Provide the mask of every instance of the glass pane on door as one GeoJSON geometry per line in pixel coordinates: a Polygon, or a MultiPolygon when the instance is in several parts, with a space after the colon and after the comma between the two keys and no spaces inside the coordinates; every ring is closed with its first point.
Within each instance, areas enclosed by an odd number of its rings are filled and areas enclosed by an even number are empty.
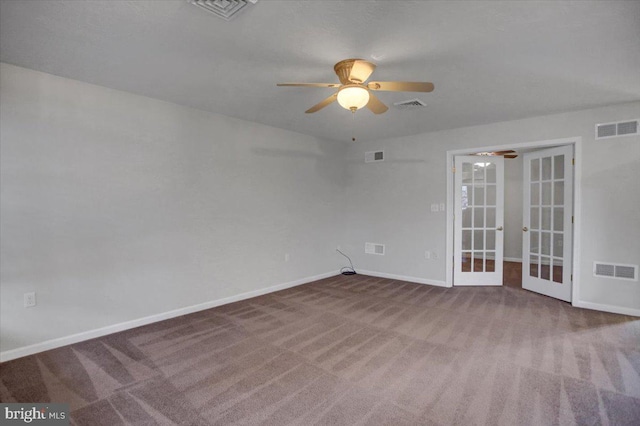
{"type": "Polygon", "coordinates": [[[494,261],[495,252],[487,252],[486,266],[485,270],[487,271],[485,272],[495,272],[495,259],[494,261]]]}
{"type": "Polygon", "coordinates": [[[496,164],[492,163],[486,165],[488,163],[485,163],[486,174],[485,184],[493,184],[497,183],[497,171],[496,164]]]}
{"type": "Polygon", "coordinates": [[[483,265],[484,259],[484,253],[480,251],[478,251],[474,252],[473,268],[473,272],[483,272],[484,268],[484,263],[483,265]]]}
{"type": "Polygon", "coordinates": [[[531,169],[530,178],[531,182],[534,182],[539,181],[540,173],[540,160],[538,159],[533,159],[531,163],[531,169]]]}
{"type": "Polygon", "coordinates": [[[546,157],[542,158],[542,168],[541,179],[544,180],[550,180],[551,178],[551,157],[546,157]]]}
{"type": "Polygon", "coordinates": [[[496,204],[496,185],[494,185],[488,184],[486,188],[486,205],[489,206],[495,206],[496,204]]]}
{"type": "Polygon", "coordinates": [[[558,180],[560,179],[564,179],[564,155],[559,155],[554,157],[554,179],[558,180]]]}
{"type": "Polygon", "coordinates": [[[486,249],[489,250],[495,250],[496,244],[495,242],[496,238],[496,231],[491,229],[490,229],[486,231],[486,249]]]}
{"type": "Polygon", "coordinates": [[[530,266],[529,275],[533,277],[538,277],[539,275],[539,257],[534,255],[530,255],[530,266]]]}
{"type": "Polygon", "coordinates": [[[564,228],[564,207],[554,208],[554,215],[553,219],[554,223],[554,231],[558,231],[562,232],[564,228]]]}
{"type": "Polygon", "coordinates": [[[486,227],[490,229],[494,229],[496,226],[496,208],[492,207],[487,207],[486,210],[486,227]]]}
{"type": "Polygon", "coordinates": [[[531,201],[530,202],[532,206],[539,206],[540,202],[540,184],[538,183],[532,183],[531,186],[531,193],[530,197],[531,201]]]}
{"type": "Polygon", "coordinates": [[[540,274],[540,278],[544,280],[549,280],[550,278],[550,267],[551,269],[550,261],[549,257],[541,256],[540,274]]]}
{"type": "Polygon", "coordinates": [[[553,281],[561,284],[563,281],[563,267],[561,259],[560,261],[555,261],[558,262],[554,264],[553,269],[553,281]]]}
{"type": "Polygon", "coordinates": [[[472,260],[470,251],[464,251],[466,252],[462,252],[462,272],[470,272],[471,270],[471,264],[472,260]]]}

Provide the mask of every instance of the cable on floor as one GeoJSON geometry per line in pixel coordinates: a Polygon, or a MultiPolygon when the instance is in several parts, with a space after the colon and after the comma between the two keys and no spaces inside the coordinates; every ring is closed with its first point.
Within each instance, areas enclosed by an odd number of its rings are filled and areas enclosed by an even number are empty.
{"type": "Polygon", "coordinates": [[[354,268],[350,258],[345,254],[343,252],[336,248],[336,251],[341,254],[349,260],[350,266],[351,267],[342,267],[339,272],[343,275],[356,275],[357,273],[354,268]]]}

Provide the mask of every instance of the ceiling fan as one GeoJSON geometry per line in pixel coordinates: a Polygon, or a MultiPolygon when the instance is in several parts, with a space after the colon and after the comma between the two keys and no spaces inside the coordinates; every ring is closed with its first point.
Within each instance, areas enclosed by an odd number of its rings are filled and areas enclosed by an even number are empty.
{"type": "Polygon", "coordinates": [[[370,110],[377,115],[387,111],[388,107],[375,96],[371,91],[395,91],[430,92],[434,90],[434,83],[426,82],[380,81],[371,81],[365,84],[366,81],[376,69],[376,64],[360,59],[346,59],[335,64],[334,69],[341,83],[279,83],[278,86],[291,86],[337,88],[339,90],[309,109],[305,113],[314,113],[336,101],[344,108],[353,112],[366,106],[370,110]]]}
{"type": "Polygon", "coordinates": [[[517,156],[516,151],[512,150],[508,150],[504,151],[482,152],[475,153],[471,155],[482,156],[502,156],[509,159],[517,158],[517,156]]]}

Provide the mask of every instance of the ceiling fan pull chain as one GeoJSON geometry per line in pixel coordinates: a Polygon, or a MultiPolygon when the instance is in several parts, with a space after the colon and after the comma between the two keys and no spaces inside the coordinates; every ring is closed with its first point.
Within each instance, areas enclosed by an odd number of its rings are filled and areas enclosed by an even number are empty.
{"type": "Polygon", "coordinates": [[[352,142],[354,142],[356,141],[355,134],[355,114],[356,110],[354,109],[352,109],[352,142]]]}

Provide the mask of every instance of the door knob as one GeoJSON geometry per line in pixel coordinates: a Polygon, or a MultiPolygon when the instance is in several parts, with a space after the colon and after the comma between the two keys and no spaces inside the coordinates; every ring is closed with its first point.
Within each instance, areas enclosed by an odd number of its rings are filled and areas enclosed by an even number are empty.
{"type": "Polygon", "coordinates": [[[496,228],[497,231],[501,231],[504,229],[502,228],[504,227],[500,226],[496,228]]]}
{"type": "Polygon", "coordinates": [[[529,231],[528,230],[528,229],[526,226],[521,229],[525,232],[529,231]]]}

